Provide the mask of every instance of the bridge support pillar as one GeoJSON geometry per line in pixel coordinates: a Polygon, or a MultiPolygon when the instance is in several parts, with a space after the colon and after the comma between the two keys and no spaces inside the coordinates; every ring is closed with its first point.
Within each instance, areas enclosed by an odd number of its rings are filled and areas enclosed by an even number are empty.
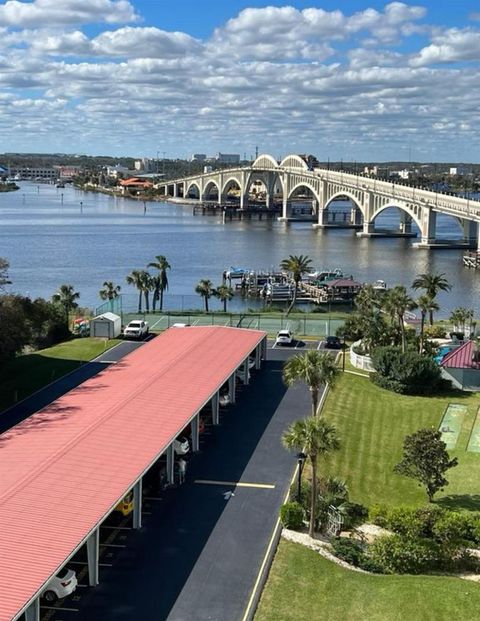
{"type": "Polygon", "coordinates": [[[474,248],[477,248],[479,232],[480,232],[480,226],[476,222],[464,219],[462,225],[463,223],[463,236],[464,242],[470,245],[474,248]]]}
{"type": "Polygon", "coordinates": [[[273,206],[273,196],[271,193],[267,193],[266,196],[266,207],[267,209],[271,209],[273,206]]]}
{"type": "Polygon", "coordinates": [[[278,218],[279,221],[283,221],[286,222],[289,220],[288,215],[288,200],[286,196],[284,196],[282,204],[282,216],[278,218]]]}
{"type": "Polygon", "coordinates": [[[329,212],[327,208],[319,208],[318,211],[318,221],[317,223],[313,225],[313,228],[323,228],[328,225],[328,214],[329,212]]]}
{"type": "Polygon", "coordinates": [[[173,185],[173,197],[178,197],[178,185],[179,184],[175,183],[173,185]]]}
{"type": "Polygon", "coordinates": [[[400,224],[399,228],[401,233],[406,234],[410,234],[412,230],[412,218],[408,214],[403,211],[401,211],[400,216],[400,224]]]}
{"type": "Polygon", "coordinates": [[[246,209],[248,206],[248,194],[246,194],[242,193],[240,197],[240,209],[246,209]]]}
{"type": "Polygon", "coordinates": [[[357,235],[359,237],[370,237],[374,235],[375,233],[375,223],[374,221],[368,222],[369,221],[364,221],[362,231],[358,232],[357,235]]]}

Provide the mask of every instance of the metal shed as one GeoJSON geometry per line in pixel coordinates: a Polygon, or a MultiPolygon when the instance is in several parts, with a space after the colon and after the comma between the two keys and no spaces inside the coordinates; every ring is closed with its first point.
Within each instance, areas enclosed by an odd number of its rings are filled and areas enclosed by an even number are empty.
{"type": "Polygon", "coordinates": [[[96,337],[111,338],[115,338],[121,334],[121,318],[117,315],[111,312],[107,312],[94,318],[91,322],[91,336],[96,337]]]}

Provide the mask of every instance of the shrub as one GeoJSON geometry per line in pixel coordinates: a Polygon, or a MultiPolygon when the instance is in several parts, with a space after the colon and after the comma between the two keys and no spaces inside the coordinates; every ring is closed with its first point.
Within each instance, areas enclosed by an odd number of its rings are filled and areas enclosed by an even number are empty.
{"type": "Polygon", "coordinates": [[[422,531],[421,536],[426,537],[433,537],[433,528],[435,524],[446,512],[444,508],[431,504],[416,509],[416,513],[417,517],[421,520],[422,524],[422,531]]]}
{"type": "Polygon", "coordinates": [[[345,528],[350,528],[359,524],[364,523],[369,513],[367,508],[363,505],[359,503],[349,502],[344,502],[341,506],[342,512],[344,516],[345,522],[345,528]]]}
{"type": "Polygon", "coordinates": [[[280,509],[280,518],[282,525],[286,528],[294,530],[299,530],[303,525],[304,510],[300,504],[296,502],[286,502],[280,509]]]}
{"type": "Polygon", "coordinates": [[[370,557],[374,563],[383,567],[387,573],[402,573],[419,574],[436,568],[440,565],[442,558],[441,548],[437,542],[427,539],[403,537],[397,534],[381,537],[376,540],[370,547],[369,553],[370,557]]]}
{"type": "Polygon", "coordinates": [[[359,566],[361,559],[365,553],[365,548],[363,544],[357,540],[346,538],[335,538],[331,543],[335,556],[354,566],[359,566]]]}
{"type": "Polygon", "coordinates": [[[424,329],[424,334],[425,338],[446,338],[447,333],[445,328],[443,326],[439,325],[436,325],[432,326],[426,326],[424,329]]]}
{"type": "Polygon", "coordinates": [[[432,358],[410,350],[403,352],[398,348],[390,346],[377,348],[372,355],[372,363],[377,372],[371,375],[372,381],[384,388],[403,394],[429,394],[438,391],[441,381],[441,370],[432,358]]]}
{"type": "Polygon", "coordinates": [[[388,517],[389,509],[387,505],[381,504],[373,504],[369,509],[368,516],[370,522],[384,528],[388,528],[388,517]]]}
{"type": "Polygon", "coordinates": [[[439,519],[433,526],[433,535],[440,543],[456,547],[460,547],[465,546],[468,542],[475,543],[477,539],[476,526],[477,519],[466,513],[460,513],[448,512],[439,519]]]}
{"type": "Polygon", "coordinates": [[[387,515],[387,527],[394,531],[395,533],[409,537],[418,537],[422,535],[423,531],[423,522],[417,514],[416,508],[402,507],[397,507],[390,509],[387,515]]]}

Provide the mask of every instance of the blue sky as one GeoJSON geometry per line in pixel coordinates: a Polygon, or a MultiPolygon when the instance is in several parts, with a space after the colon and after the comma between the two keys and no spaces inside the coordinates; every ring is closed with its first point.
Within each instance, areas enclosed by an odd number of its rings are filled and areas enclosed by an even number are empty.
{"type": "Polygon", "coordinates": [[[168,157],[185,157],[193,152],[229,152],[253,154],[255,147],[279,157],[293,151],[315,153],[319,158],[378,161],[411,157],[420,161],[479,161],[480,4],[471,0],[424,2],[335,1],[182,0],[176,3],[159,0],[7,0],[0,3],[0,130],[2,151],[58,152],[145,156],[166,152],[168,157]]]}

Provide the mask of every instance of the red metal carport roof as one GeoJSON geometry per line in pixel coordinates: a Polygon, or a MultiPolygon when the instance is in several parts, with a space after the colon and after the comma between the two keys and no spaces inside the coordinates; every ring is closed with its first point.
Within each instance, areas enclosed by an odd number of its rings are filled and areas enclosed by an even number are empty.
{"type": "Polygon", "coordinates": [[[202,327],[172,328],[0,436],[0,621],[11,621],[35,595],[157,457],[161,454],[195,414],[263,339],[266,333],[250,330],[214,326],[202,327]]]}

